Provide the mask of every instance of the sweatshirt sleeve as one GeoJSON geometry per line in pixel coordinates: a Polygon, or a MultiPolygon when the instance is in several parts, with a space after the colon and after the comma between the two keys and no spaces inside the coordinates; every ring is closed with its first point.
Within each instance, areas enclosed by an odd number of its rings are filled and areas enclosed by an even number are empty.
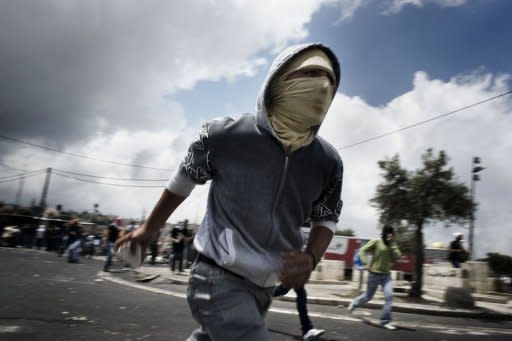
{"type": "Polygon", "coordinates": [[[194,188],[196,184],[186,176],[180,172],[180,168],[177,168],[169,180],[166,186],[167,190],[171,192],[179,195],[183,197],[188,197],[194,188]]]}
{"type": "Polygon", "coordinates": [[[361,260],[364,265],[366,265],[368,260],[367,253],[372,251],[374,247],[377,240],[376,241],[375,239],[368,242],[361,248],[359,252],[361,260]]]}
{"type": "Polygon", "coordinates": [[[391,246],[392,258],[394,260],[395,260],[401,257],[402,254],[399,248],[397,243],[395,242],[393,242],[391,246]]]}
{"type": "Polygon", "coordinates": [[[343,174],[343,163],[336,153],[336,165],[334,168],[327,185],[324,189],[319,199],[313,203],[311,219],[313,225],[322,225],[326,226],[325,221],[330,221],[331,223],[327,227],[334,231],[340,215],[343,204],[341,197],[343,174]],[[323,221],[323,224],[319,223],[323,221]]]}
{"type": "Polygon", "coordinates": [[[203,184],[212,179],[214,174],[211,159],[211,153],[209,139],[210,139],[209,130],[214,122],[205,123],[202,128],[198,139],[189,146],[188,153],[184,160],[180,165],[179,170],[179,176],[188,178],[189,181],[195,184],[203,184]]]}

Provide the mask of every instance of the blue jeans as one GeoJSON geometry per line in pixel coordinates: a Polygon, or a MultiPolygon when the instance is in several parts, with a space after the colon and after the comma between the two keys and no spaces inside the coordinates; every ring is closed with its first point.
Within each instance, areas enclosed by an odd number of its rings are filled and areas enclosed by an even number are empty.
{"type": "Polygon", "coordinates": [[[381,274],[370,272],[369,274],[366,292],[361,295],[354,300],[354,307],[357,307],[365,303],[370,301],[373,297],[379,284],[382,286],[385,300],[381,317],[381,323],[384,324],[391,322],[391,313],[393,293],[393,286],[391,276],[390,274],[381,274]]]}
{"type": "Polygon", "coordinates": [[[217,266],[200,261],[194,264],[190,274],[187,295],[189,306],[194,319],[200,324],[199,328],[192,332],[187,341],[220,341],[229,340],[260,341],[271,340],[265,321],[265,316],[271,304],[273,287],[267,288],[260,287],[217,266]]]}
{"type": "Polygon", "coordinates": [[[107,244],[107,256],[106,261],[104,265],[104,270],[108,270],[111,266],[114,253],[114,242],[108,241],[107,244]]]}
{"type": "Polygon", "coordinates": [[[77,262],[79,259],[79,253],[81,249],[81,241],[79,240],[77,240],[70,244],[70,245],[68,248],[68,261],[73,262],[77,262]]]}
{"type": "MultiPolygon", "coordinates": [[[[307,293],[304,287],[293,289],[296,293],[296,305],[301,325],[302,333],[304,335],[311,329],[313,328],[312,322],[309,318],[307,308],[307,293]]],[[[290,289],[285,288],[281,284],[274,289],[273,296],[276,297],[286,295],[290,289]]]]}
{"type": "Polygon", "coordinates": [[[63,255],[66,250],[68,246],[68,238],[67,236],[63,236],[60,242],[59,249],[58,248],[58,253],[59,257],[63,255]]]}

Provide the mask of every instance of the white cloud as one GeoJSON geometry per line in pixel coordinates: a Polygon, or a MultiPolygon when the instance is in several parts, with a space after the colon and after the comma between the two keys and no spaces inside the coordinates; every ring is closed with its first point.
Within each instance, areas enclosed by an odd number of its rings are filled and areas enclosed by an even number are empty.
{"type": "Polygon", "coordinates": [[[460,6],[465,4],[467,0],[392,0],[386,7],[383,12],[383,14],[394,14],[398,13],[403,10],[403,8],[409,5],[411,6],[422,7],[426,5],[431,4],[437,5],[443,7],[455,7],[460,6]]]}
{"type": "Polygon", "coordinates": [[[362,7],[369,3],[369,1],[367,0],[332,0],[331,4],[335,4],[339,6],[341,14],[339,20],[338,18],[338,23],[345,20],[352,18],[357,10],[362,7]]]}
{"type": "Polygon", "coordinates": [[[401,12],[404,8],[408,6],[423,7],[430,4],[442,7],[455,7],[465,5],[468,0],[383,0],[331,0],[326,3],[338,5],[341,13],[338,22],[338,23],[343,21],[350,20],[360,8],[374,4],[379,5],[382,9],[380,13],[383,15],[393,15],[401,12]]]}
{"type": "Polygon", "coordinates": [[[146,126],[159,127],[163,123],[150,118],[167,113],[169,121],[181,118],[166,108],[166,98],[179,89],[191,89],[199,81],[235,80],[240,77],[251,77],[267,62],[259,56],[262,52],[278,50],[292,42],[304,39],[308,34],[306,26],[323,2],[301,1],[197,1],[189,2],[167,1],[115,1],[95,2],[46,0],[35,2],[3,2],[0,6],[0,72],[2,79],[0,86],[0,100],[2,107],[0,114],[0,125],[17,137],[42,137],[48,143],[63,145],[70,141],[84,141],[90,132],[101,128],[112,132],[119,128],[137,130],[142,119],[146,126]],[[27,128],[26,121],[41,121],[36,130],[27,128]]]}
{"type": "MultiPolygon", "coordinates": [[[[339,227],[354,229],[359,235],[371,237],[377,234],[377,212],[369,206],[369,199],[374,195],[377,184],[382,181],[376,161],[399,154],[404,167],[412,171],[422,166],[420,156],[428,147],[433,147],[436,151],[445,150],[451,159],[449,163],[453,168],[459,181],[470,184],[471,161],[473,156],[480,156],[486,169],[481,173],[482,180],[476,184],[476,198],[480,206],[476,216],[475,245],[478,256],[484,256],[486,252],[495,250],[512,255],[512,248],[508,242],[512,237],[510,210],[508,206],[512,183],[508,170],[512,165],[505,155],[512,155],[512,142],[509,135],[512,124],[512,101],[505,97],[377,140],[340,150],[345,166],[344,191],[344,207],[339,227]]],[[[377,136],[443,114],[506,91],[506,82],[508,75],[490,75],[479,71],[472,74],[455,76],[448,82],[432,79],[424,72],[417,72],[414,77],[413,89],[394,99],[382,107],[372,107],[359,98],[338,94],[320,132],[325,137],[337,147],[347,146],[370,137],[377,136]]],[[[426,244],[436,241],[449,242],[453,231],[462,230],[468,240],[468,231],[462,226],[446,228],[437,226],[426,226],[425,231],[426,244]]]]}

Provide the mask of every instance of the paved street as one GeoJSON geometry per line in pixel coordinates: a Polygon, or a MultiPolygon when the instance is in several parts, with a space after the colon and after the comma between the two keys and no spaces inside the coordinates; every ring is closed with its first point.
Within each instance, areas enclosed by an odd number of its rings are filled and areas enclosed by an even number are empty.
{"type": "MultiPolygon", "coordinates": [[[[1,273],[0,290],[0,340],[184,340],[197,325],[191,317],[185,298],[186,287],[157,279],[148,283],[136,282],[132,272],[106,273],[101,272],[102,262],[83,258],[81,264],[69,264],[55,254],[36,250],[0,248],[0,269],[1,273]]],[[[378,320],[379,311],[372,309],[360,309],[355,317],[348,315],[344,309],[334,306],[310,304],[309,308],[315,327],[328,330],[320,340],[490,340],[510,340],[512,336],[512,322],[496,321],[483,321],[475,319],[442,317],[401,313],[394,313],[394,319],[401,329],[391,332],[368,324],[357,317],[363,317],[370,320],[378,320]]],[[[300,340],[300,329],[294,303],[275,300],[267,318],[267,323],[274,340],[300,340]]]]}

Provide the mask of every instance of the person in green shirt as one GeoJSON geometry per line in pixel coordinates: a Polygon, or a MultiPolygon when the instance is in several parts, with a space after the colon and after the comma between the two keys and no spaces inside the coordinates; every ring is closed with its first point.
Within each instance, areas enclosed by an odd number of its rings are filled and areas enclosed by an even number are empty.
{"type": "Polygon", "coordinates": [[[366,292],[353,300],[348,307],[349,312],[353,312],[355,308],[371,300],[376,292],[378,285],[382,285],[385,301],[381,317],[381,323],[386,329],[393,330],[397,328],[391,324],[391,312],[393,293],[393,287],[390,269],[392,264],[402,255],[394,238],[394,231],[393,227],[389,225],[385,225],[382,230],[381,238],[371,240],[362,247],[359,252],[362,263],[365,264],[369,272],[367,288],[366,292]],[[371,261],[368,265],[368,253],[372,255],[371,261]]]}

